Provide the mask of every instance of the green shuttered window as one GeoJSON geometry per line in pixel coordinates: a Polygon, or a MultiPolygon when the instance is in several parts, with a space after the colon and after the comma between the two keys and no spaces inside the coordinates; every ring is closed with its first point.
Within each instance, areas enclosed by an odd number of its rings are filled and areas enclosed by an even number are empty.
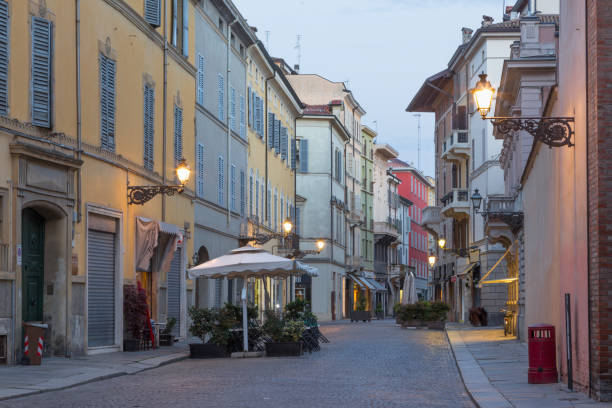
{"type": "Polygon", "coordinates": [[[9,54],[9,16],[8,3],[5,1],[0,1],[0,115],[8,116],[8,76],[9,54]]]}
{"type": "Polygon", "coordinates": [[[220,206],[224,206],[224,160],[223,156],[218,156],[218,203],[220,206]]]}
{"type": "Polygon", "coordinates": [[[115,91],[116,69],[116,62],[102,54],[99,54],[100,78],[100,104],[101,114],[100,119],[101,143],[101,147],[107,150],[114,151],[115,147],[115,91]]]}
{"type": "Polygon", "coordinates": [[[153,170],[154,164],[154,89],[150,86],[146,85],[144,88],[144,158],[144,167],[149,170],[153,170]]]}
{"type": "Polygon", "coordinates": [[[161,19],[161,0],[145,0],[144,5],[144,17],[147,22],[151,25],[155,27],[159,27],[161,19]]]}
{"type": "Polygon", "coordinates": [[[196,192],[197,196],[202,197],[204,196],[204,173],[205,169],[204,158],[204,147],[202,143],[198,143],[196,153],[196,165],[197,169],[196,180],[196,192]]]}
{"type": "Polygon", "coordinates": [[[197,79],[196,100],[200,105],[204,105],[205,81],[205,62],[204,58],[201,54],[197,54],[197,79]]]}
{"type": "Polygon", "coordinates": [[[51,22],[45,19],[36,17],[32,17],[31,35],[32,45],[31,77],[32,117],[32,124],[44,127],[51,127],[51,66],[52,44],[51,32],[52,28],[51,22]]]}
{"type": "Polygon", "coordinates": [[[224,78],[222,74],[218,73],[218,119],[223,122],[225,120],[224,111],[224,78]]]}

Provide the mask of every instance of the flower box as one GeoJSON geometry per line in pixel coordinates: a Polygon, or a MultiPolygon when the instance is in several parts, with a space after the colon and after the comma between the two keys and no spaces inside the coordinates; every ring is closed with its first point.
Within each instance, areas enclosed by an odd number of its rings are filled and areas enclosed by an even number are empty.
{"type": "Polygon", "coordinates": [[[445,326],[445,321],[429,321],[427,322],[426,322],[428,329],[433,330],[444,330],[445,326]]]}
{"type": "Polygon", "coordinates": [[[400,323],[402,327],[424,327],[426,324],[426,322],[419,320],[411,319],[413,320],[405,320],[400,323]]]}
{"type": "Polygon", "coordinates": [[[204,359],[207,358],[224,358],[228,356],[227,351],[223,348],[215,344],[208,344],[192,343],[189,344],[190,352],[190,358],[204,359]]]}
{"type": "Polygon", "coordinates": [[[266,355],[269,357],[302,356],[302,342],[267,342],[266,345],[266,355]]]}
{"type": "Polygon", "coordinates": [[[370,311],[351,311],[350,317],[351,321],[351,322],[356,321],[371,321],[371,315],[370,311]]]}
{"type": "Polygon", "coordinates": [[[172,346],[174,343],[174,336],[170,334],[160,334],[159,337],[159,345],[162,346],[172,346]]]}

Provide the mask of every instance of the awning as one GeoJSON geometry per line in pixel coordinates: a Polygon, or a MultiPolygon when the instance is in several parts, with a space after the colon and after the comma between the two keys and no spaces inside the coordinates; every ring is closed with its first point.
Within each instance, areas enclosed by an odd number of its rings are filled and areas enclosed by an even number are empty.
{"type": "Polygon", "coordinates": [[[376,291],[385,292],[386,292],[386,288],[380,283],[374,279],[368,278],[362,278],[360,279],[365,280],[369,282],[374,287],[376,291]]]}
{"type": "Polygon", "coordinates": [[[156,260],[158,266],[152,270],[167,271],[174,253],[181,238],[180,230],[177,226],[143,217],[136,217],[136,246],[135,251],[137,271],[148,271],[150,263],[156,247],[159,255],[156,260]],[[164,237],[159,233],[165,233],[164,237]]]}
{"type": "Polygon", "coordinates": [[[159,221],[158,221],[143,217],[137,217],[137,219],[142,221],[146,223],[151,222],[155,222],[158,224],[160,232],[167,233],[165,234],[172,235],[180,235],[180,231],[178,227],[178,226],[171,224],[159,221]]]}
{"type": "Polygon", "coordinates": [[[477,265],[476,263],[471,263],[462,267],[459,273],[456,275],[460,277],[466,275],[472,271],[477,265]]]}
{"type": "Polygon", "coordinates": [[[348,275],[357,285],[363,289],[374,290],[374,288],[371,284],[364,282],[364,278],[355,276],[353,275],[348,275]]]}

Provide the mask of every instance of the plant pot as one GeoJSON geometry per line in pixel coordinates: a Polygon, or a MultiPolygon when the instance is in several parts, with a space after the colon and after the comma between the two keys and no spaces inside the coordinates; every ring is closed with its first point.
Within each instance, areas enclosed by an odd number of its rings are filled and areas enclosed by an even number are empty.
{"type": "Polygon", "coordinates": [[[174,336],[170,334],[160,334],[159,337],[159,345],[162,346],[172,346],[174,342],[174,336]]]}
{"type": "Polygon", "coordinates": [[[371,319],[371,315],[370,311],[351,311],[351,322],[356,321],[370,321],[371,319]]]}
{"type": "Polygon", "coordinates": [[[266,345],[266,355],[269,357],[299,356],[303,355],[302,354],[302,342],[267,342],[266,345]]]}
{"type": "Polygon", "coordinates": [[[200,359],[209,358],[223,358],[228,356],[227,351],[223,348],[215,344],[207,344],[193,343],[189,344],[190,352],[190,358],[196,358],[200,359]]]}
{"type": "Polygon", "coordinates": [[[128,339],[124,339],[123,344],[123,351],[132,352],[139,351],[140,349],[140,340],[128,339]]]}
{"type": "Polygon", "coordinates": [[[401,326],[404,327],[422,327],[425,325],[423,321],[412,319],[414,320],[409,320],[401,321],[401,326]]]}
{"type": "Polygon", "coordinates": [[[427,322],[426,322],[428,329],[433,330],[444,330],[445,326],[445,321],[429,321],[427,322]]]}

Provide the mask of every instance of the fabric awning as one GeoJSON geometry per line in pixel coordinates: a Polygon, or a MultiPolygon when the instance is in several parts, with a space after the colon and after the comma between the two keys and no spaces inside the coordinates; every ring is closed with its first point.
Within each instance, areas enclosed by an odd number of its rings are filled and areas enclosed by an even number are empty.
{"type": "Polygon", "coordinates": [[[156,261],[157,265],[152,270],[167,271],[174,253],[181,238],[180,230],[177,226],[163,222],[143,217],[136,217],[136,249],[135,253],[136,259],[136,271],[149,271],[151,261],[155,248],[159,252],[156,261]],[[166,234],[162,237],[160,233],[166,234]]]}
{"type": "Polygon", "coordinates": [[[380,283],[374,279],[368,278],[363,278],[361,279],[368,281],[373,287],[374,285],[375,290],[381,292],[386,292],[386,288],[380,283]]]}
{"type": "Polygon", "coordinates": [[[478,264],[474,263],[470,263],[462,267],[459,273],[457,273],[457,276],[461,276],[459,277],[466,275],[472,271],[476,266],[478,264]]]}

